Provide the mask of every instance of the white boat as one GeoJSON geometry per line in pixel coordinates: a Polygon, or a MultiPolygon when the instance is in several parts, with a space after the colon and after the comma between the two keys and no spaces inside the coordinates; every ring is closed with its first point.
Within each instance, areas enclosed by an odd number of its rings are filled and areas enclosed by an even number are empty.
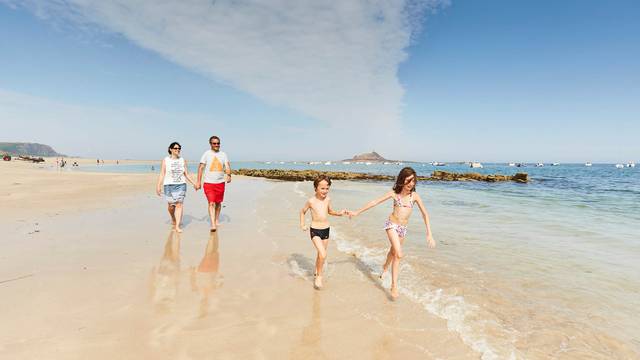
{"type": "Polygon", "coordinates": [[[279,164],[285,164],[285,162],[281,161],[280,160],[279,164]]]}
{"type": "Polygon", "coordinates": [[[269,161],[267,161],[266,164],[271,164],[271,162],[269,161]]]}
{"type": "Polygon", "coordinates": [[[348,161],[344,161],[345,162],[341,162],[343,163],[341,164],[348,165],[352,163],[348,161]]]}
{"type": "Polygon", "coordinates": [[[508,166],[512,167],[516,166],[516,164],[512,162],[507,164],[509,165],[508,166]]]}
{"type": "Polygon", "coordinates": [[[325,165],[332,165],[331,161],[328,161],[323,164],[325,165]]]}
{"type": "Polygon", "coordinates": [[[538,167],[542,167],[545,165],[542,163],[536,163],[536,165],[534,166],[538,167]]]}
{"type": "Polygon", "coordinates": [[[555,162],[550,165],[552,166],[558,166],[561,164],[559,163],[555,162]]]}
{"type": "Polygon", "coordinates": [[[628,162],[626,166],[632,168],[636,167],[635,166],[635,163],[633,162],[628,162]]]}
{"type": "Polygon", "coordinates": [[[615,167],[621,169],[625,167],[623,164],[616,164],[615,167]]]}
{"type": "Polygon", "coordinates": [[[386,161],[382,163],[384,164],[382,165],[388,165],[392,163],[386,161]]]}
{"type": "Polygon", "coordinates": [[[590,162],[588,162],[584,164],[585,166],[590,167],[592,166],[592,163],[590,162]]]}
{"type": "Polygon", "coordinates": [[[365,165],[370,165],[373,163],[370,162],[366,162],[365,165]]]}
{"type": "Polygon", "coordinates": [[[483,165],[479,162],[471,162],[470,165],[471,168],[483,168],[483,165]]]}
{"type": "Polygon", "coordinates": [[[437,162],[433,162],[432,165],[437,166],[444,166],[447,164],[445,163],[437,162]]]}

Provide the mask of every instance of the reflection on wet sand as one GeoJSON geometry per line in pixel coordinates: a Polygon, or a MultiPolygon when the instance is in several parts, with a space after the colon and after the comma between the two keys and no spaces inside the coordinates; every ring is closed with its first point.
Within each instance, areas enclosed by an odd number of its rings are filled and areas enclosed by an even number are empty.
{"type": "Polygon", "coordinates": [[[191,283],[191,288],[193,292],[198,292],[201,296],[199,312],[199,317],[206,317],[208,313],[213,307],[210,303],[210,298],[214,290],[222,285],[222,278],[218,274],[220,262],[220,257],[218,249],[219,241],[218,232],[210,233],[203,257],[198,267],[191,267],[190,277],[191,283]]]}
{"type": "Polygon", "coordinates": [[[151,272],[150,287],[150,293],[151,301],[157,313],[166,313],[171,311],[176,303],[180,274],[180,243],[181,241],[180,234],[174,231],[170,231],[164,247],[164,251],[162,256],[158,265],[153,267],[151,272]]]}
{"type": "Polygon", "coordinates": [[[312,296],[311,316],[308,324],[302,330],[302,331],[299,343],[292,348],[291,357],[293,359],[299,359],[308,358],[323,359],[328,358],[322,350],[321,343],[322,338],[321,315],[321,294],[317,291],[313,291],[312,296]]]}

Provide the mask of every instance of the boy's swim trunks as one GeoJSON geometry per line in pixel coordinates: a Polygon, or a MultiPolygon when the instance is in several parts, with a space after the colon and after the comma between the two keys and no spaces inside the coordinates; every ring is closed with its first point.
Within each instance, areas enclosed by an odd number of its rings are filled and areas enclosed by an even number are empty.
{"type": "Polygon", "coordinates": [[[312,238],[316,236],[320,237],[323,240],[325,240],[329,238],[330,229],[329,227],[325,229],[320,229],[310,228],[310,238],[312,238]]]}

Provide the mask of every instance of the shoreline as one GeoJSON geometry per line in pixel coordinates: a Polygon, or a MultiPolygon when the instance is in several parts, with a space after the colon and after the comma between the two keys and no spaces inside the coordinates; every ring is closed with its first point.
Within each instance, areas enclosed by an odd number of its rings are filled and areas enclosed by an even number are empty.
{"type": "MultiPolygon", "coordinates": [[[[5,327],[0,331],[0,352],[14,358],[82,359],[143,358],[165,359],[208,357],[213,350],[220,357],[298,358],[329,357],[385,357],[466,359],[480,357],[448,329],[445,321],[423,311],[409,300],[389,301],[385,288],[360,278],[368,272],[350,255],[338,251],[335,244],[331,245],[325,288],[320,291],[313,289],[309,269],[315,251],[304,233],[292,231],[290,209],[274,199],[298,198],[287,183],[238,176],[229,186],[218,232],[209,233],[204,195],[190,191],[185,201],[184,233],[171,232],[164,202],[144,192],[145,187],[153,187],[157,175],[125,178],[132,191],[123,193],[116,205],[101,201],[111,195],[93,193],[92,181],[105,185],[113,175],[71,173],[61,182],[71,181],[78,191],[66,194],[84,200],[59,207],[57,201],[47,203],[50,216],[40,216],[39,205],[31,202],[21,217],[14,219],[1,214],[3,252],[0,306],[5,327]],[[359,336],[365,328],[367,336],[359,336]]],[[[61,175],[38,169],[17,169],[18,175],[36,177],[45,183],[61,175]]],[[[56,194],[61,188],[44,185],[42,189],[56,194]]]]}
{"type": "MultiPolygon", "coordinates": [[[[487,357],[547,358],[561,351],[564,358],[606,358],[605,354],[629,359],[638,354],[637,329],[625,309],[638,302],[631,297],[639,283],[631,277],[632,266],[614,269],[592,257],[568,256],[557,247],[558,239],[579,242],[581,251],[607,251],[611,261],[634,247],[607,248],[596,228],[557,222],[571,212],[587,219],[598,214],[582,207],[550,207],[545,198],[527,197],[511,208],[510,194],[421,184],[418,191],[425,193],[438,245],[436,252],[425,248],[420,217],[413,214],[400,278],[401,296],[397,302],[388,298],[389,277],[381,281],[376,276],[388,245],[380,226],[389,209],[381,207],[356,220],[332,219],[331,238],[324,290],[312,290],[312,276],[315,253],[306,233],[299,232],[296,215],[305,199],[313,194],[312,184],[236,176],[229,187],[216,240],[209,237],[205,196],[189,189],[185,203],[184,234],[170,233],[165,201],[154,193],[158,173],[133,174],[60,171],[28,162],[8,166],[0,165],[3,172],[0,199],[8,204],[0,212],[3,252],[0,268],[0,308],[8,326],[0,334],[0,352],[19,358],[96,358],[95,353],[137,358],[205,357],[212,348],[223,356],[264,357],[388,357],[465,359],[487,357]],[[542,208],[549,216],[536,215],[542,208]],[[582,291],[588,284],[594,291],[582,291]]],[[[388,183],[337,181],[332,188],[335,209],[350,208],[386,190],[388,183]]]]}

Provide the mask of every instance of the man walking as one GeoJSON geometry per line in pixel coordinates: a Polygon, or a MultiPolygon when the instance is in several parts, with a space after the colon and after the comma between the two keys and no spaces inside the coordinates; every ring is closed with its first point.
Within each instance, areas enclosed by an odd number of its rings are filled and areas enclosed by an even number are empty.
{"type": "Polygon", "coordinates": [[[211,223],[211,232],[215,232],[219,223],[219,218],[223,200],[224,200],[225,184],[231,182],[231,170],[228,158],[226,153],[220,151],[220,138],[216,136],[212,136],[209,140],[211,149],[206,151],[201,158],[198,170],[196,189],[204,188],[204,192],[208,201],[208,211],[211,223]],[[204,171],[204,185],[202,185],[202,177],[204,171]]]}

